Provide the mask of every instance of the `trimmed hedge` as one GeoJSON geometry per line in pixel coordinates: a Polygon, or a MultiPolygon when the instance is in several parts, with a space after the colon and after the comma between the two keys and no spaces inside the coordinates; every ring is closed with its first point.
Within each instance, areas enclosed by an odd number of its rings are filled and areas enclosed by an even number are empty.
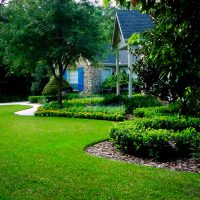
{"type": "Polygon", "coordinates": [[[39,108],[37,112],[36,111],[35,116],[51,116],[64,117],[79,118],[96,119],[103,120],[118,121],[122,121],[124,120],[124,116],[118,113],[114,114],[111,114],[99,112],[72,112],[65,110],[53,110],[41,108],[39,108]]]}
{"type": "Polygon", "coordinates": [[[195,118],[189,117],[188,118],[181,116],[182,117],[172,116],[157,116],[159,117],[145,118],[141,118],[143,119],[137,118],[133,121],[135,125],[140,128],[147,128],[160,129],[164,129],[178,131],[191,127],[195,128],[198,131],[200,131],[200,120],[199,118],[195,118]]]}
{"type": "Polygon", "coordinates": [[[64,108],[66,106],[76,106],[91,105],[96,105],[101,104],[104,98],[102,97],[92,97],[90,98],[77,98],[69,100],[64,102],[63,104],[64,108]]]}
{"type": "Polygon", "coordinates": [[[137,127],[134,123],[126,122],[123,122],[115,124],[111,127],[110,136],[119,149],[123,150],[124,152],[142,157],[147,157],[154,158],[160,160],[166,160],[182,156],[189,156],[191,153],[198,152],[200,148],[200,134],[193,128],[188,128],[179,132],[175,132],[171,130],[157,129],[159,130],[141,128],[137,127]]]}
{"type": "Polygon", "coordinates": [[[170,114],[168,108],[168,106],[161,106],[157,107],[153,107],[143,108],[138,108],[133,111],[133,115],[136,117],[142,118],[147,117],[147,118],[152,117],[159,116],[168,115],[170,114]]]}

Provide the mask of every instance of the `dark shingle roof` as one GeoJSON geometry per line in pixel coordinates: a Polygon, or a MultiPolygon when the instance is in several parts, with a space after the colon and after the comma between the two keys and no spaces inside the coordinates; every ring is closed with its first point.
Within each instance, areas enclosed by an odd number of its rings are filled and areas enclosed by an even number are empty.
{"type": "Polygon", "coordinates": [[[105,58],[104,63],[105,64],[115,64],[116,62],[116,58],[115,54],[110,54],[105,58]]]}
{"type": "Polygon", "coordinates": [[[154,25],[152,19],[146,14],[142,14],[141,12],[133,10],[119,10],[118,12],[117,10],[117,15],[120,25],[124,39],[128,39],[133,33],[142,33],[149,28],[152,28],[154,25]]]}

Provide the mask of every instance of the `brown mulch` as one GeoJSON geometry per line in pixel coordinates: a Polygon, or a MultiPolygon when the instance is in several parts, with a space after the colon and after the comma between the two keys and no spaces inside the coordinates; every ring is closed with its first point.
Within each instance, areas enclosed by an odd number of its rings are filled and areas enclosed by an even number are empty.
{"type": "Polygon", "coordinates": [[[112,159],[119,160],[131,163],[141,164],[147,166],[153,166],[159,168],[167,168],[171,170],[185,171],[189,172],[200,173],[200,163],[197,163],[197,161],[190,159],[178,160],[167,162],[161,162],[155,161],[151,159],[145,159],[136,157],[131,155],[125,154],[119,151],[111,142],[107,141],[103,141],[87,148],[86,149],[85,151],[89,153],[100,157],[104,157],[112,159]]]}

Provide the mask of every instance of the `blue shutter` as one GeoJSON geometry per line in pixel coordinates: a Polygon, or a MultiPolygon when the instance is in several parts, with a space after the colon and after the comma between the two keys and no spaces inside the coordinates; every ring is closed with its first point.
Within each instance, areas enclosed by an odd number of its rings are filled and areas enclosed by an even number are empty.
{"type": "Polygon", "coordinates": [[[78,70],[78,88],[79,92],[83,91],[84,87],[84,78],[83,67],[79,67],[78,70]]]}
{"type": "Polygon", "coordinates": [[[66,69],[63,76],[64,80],[68,81],[67,80],[67,71],[66,69]]]}

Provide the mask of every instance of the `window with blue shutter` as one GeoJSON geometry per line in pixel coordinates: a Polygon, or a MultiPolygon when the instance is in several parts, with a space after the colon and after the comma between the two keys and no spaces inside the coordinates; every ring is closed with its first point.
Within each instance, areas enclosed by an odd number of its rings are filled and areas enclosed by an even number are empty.
{"type": "Polygon", "coordinates": [[[78,70],[78,88],[79,92],[83,91],[84,87],[84,78],[83,67],[79,67],[78,70]]]}
{"type": "Polygon", "coordinates": [[[68,81],[67,80],[67,71],[66,69],[63,76],[64,80],[68,81]]]}

